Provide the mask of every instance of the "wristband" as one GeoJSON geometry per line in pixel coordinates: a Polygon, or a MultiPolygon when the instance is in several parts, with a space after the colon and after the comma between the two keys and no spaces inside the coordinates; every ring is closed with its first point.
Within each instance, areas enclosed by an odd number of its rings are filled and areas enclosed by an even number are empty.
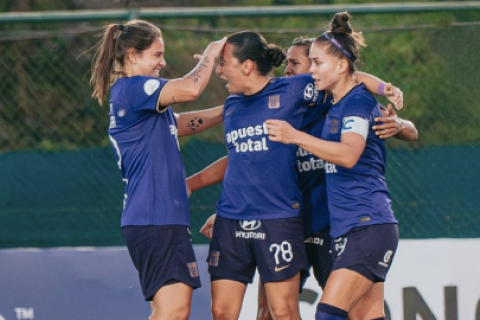
{"type": "Polygon", "coordinates": [[[384,82],[382,82],[378,85],[377,90],[377,94],[381,96],[384,96],[384,89],[386,85],[384,82]]]}

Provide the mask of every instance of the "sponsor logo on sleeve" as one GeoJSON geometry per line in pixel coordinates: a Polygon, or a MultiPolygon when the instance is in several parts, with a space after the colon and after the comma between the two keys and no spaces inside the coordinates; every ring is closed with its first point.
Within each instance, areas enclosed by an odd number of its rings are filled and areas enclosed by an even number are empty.
{"type": "Polygon", "coordinates": [[[304,98],[307,102],[308,101],[312,100],[315,94],[315,90],[314,85],[313,83],[308,83],[304,90],[304,98]]]}
{"type": "Polygon", "coordinates": [[[144,83],[144,90],[146,94],[150,96],[151,95],[160,87],[160,80],[150,79],[144,83]]]}

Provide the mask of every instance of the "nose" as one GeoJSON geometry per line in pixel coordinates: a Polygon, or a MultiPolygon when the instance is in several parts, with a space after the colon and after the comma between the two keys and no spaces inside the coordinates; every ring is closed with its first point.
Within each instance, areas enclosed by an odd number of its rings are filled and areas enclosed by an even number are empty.
{"type": "Polygon", "coordinates": [[[162,57],[160,63],[161,67],[164,68],[167,64],[166,60],[164,60],[166,59],[162,57]]]}
{"type": "Polygon", "coordinates": [[[308,71],[311,75],[312,74],[314,73],[314,64],[312,63],[309,68],[308,71]]]}
{"type": "Polygon", "coordinates": [[[287,65],[284,71],[284,75],[287,76],[293,76],[294,74],[291,67],[290,68],[290,64],[287,64],[287,65]]]}

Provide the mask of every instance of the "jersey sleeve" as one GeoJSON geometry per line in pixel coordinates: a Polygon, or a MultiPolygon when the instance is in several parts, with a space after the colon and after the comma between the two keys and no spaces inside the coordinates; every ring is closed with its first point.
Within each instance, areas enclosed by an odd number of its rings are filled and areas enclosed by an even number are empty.
{"type": "Polygon", "coordinates": [[[311,76],[304,74],[306,75],[301,75],[285,78],[283,79],[289,83],[290,93],[295,99],[295,100],[310,106],[316,105],[315,104],[318,99],[318,92],[315,88],[314,82],[311,76]]]}
{"type": "Polygon", "coordinates": [[[160,93],[163,87],[168,81],[164,79],[151,77],[146,77],[142,76],[132,78],[132,82],[130,84],[129,93],[127,98],[130,100],[130,104],[134,109],[138,111],[143,110],[157,111],[157,105],[160,93]]]}

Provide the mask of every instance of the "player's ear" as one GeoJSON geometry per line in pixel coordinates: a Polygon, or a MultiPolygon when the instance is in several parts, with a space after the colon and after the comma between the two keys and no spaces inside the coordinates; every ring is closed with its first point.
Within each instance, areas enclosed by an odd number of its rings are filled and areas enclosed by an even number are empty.
{"type": "Polygon", "coordinates": [[[254,64],[253,63],[249,58],[242,63],[242,70],[245,75],[248,75],[253,69],[254,64]]]}
{"type": "Polygon", "coordinates": [[[137,51],[132,49],[133,50],[128,50],[126,54],[127,56],[127,58],[131,64],[135,64],[137,63],[137,59],[138,53],[137,51]]]}
{"type": "Polygon", "coordinates": [[[348,61],[347,63],[346,59],[340,59],[338,65],[338,72],[339,74],[343,73],[348,70],[349,66],[348,61]]]}

